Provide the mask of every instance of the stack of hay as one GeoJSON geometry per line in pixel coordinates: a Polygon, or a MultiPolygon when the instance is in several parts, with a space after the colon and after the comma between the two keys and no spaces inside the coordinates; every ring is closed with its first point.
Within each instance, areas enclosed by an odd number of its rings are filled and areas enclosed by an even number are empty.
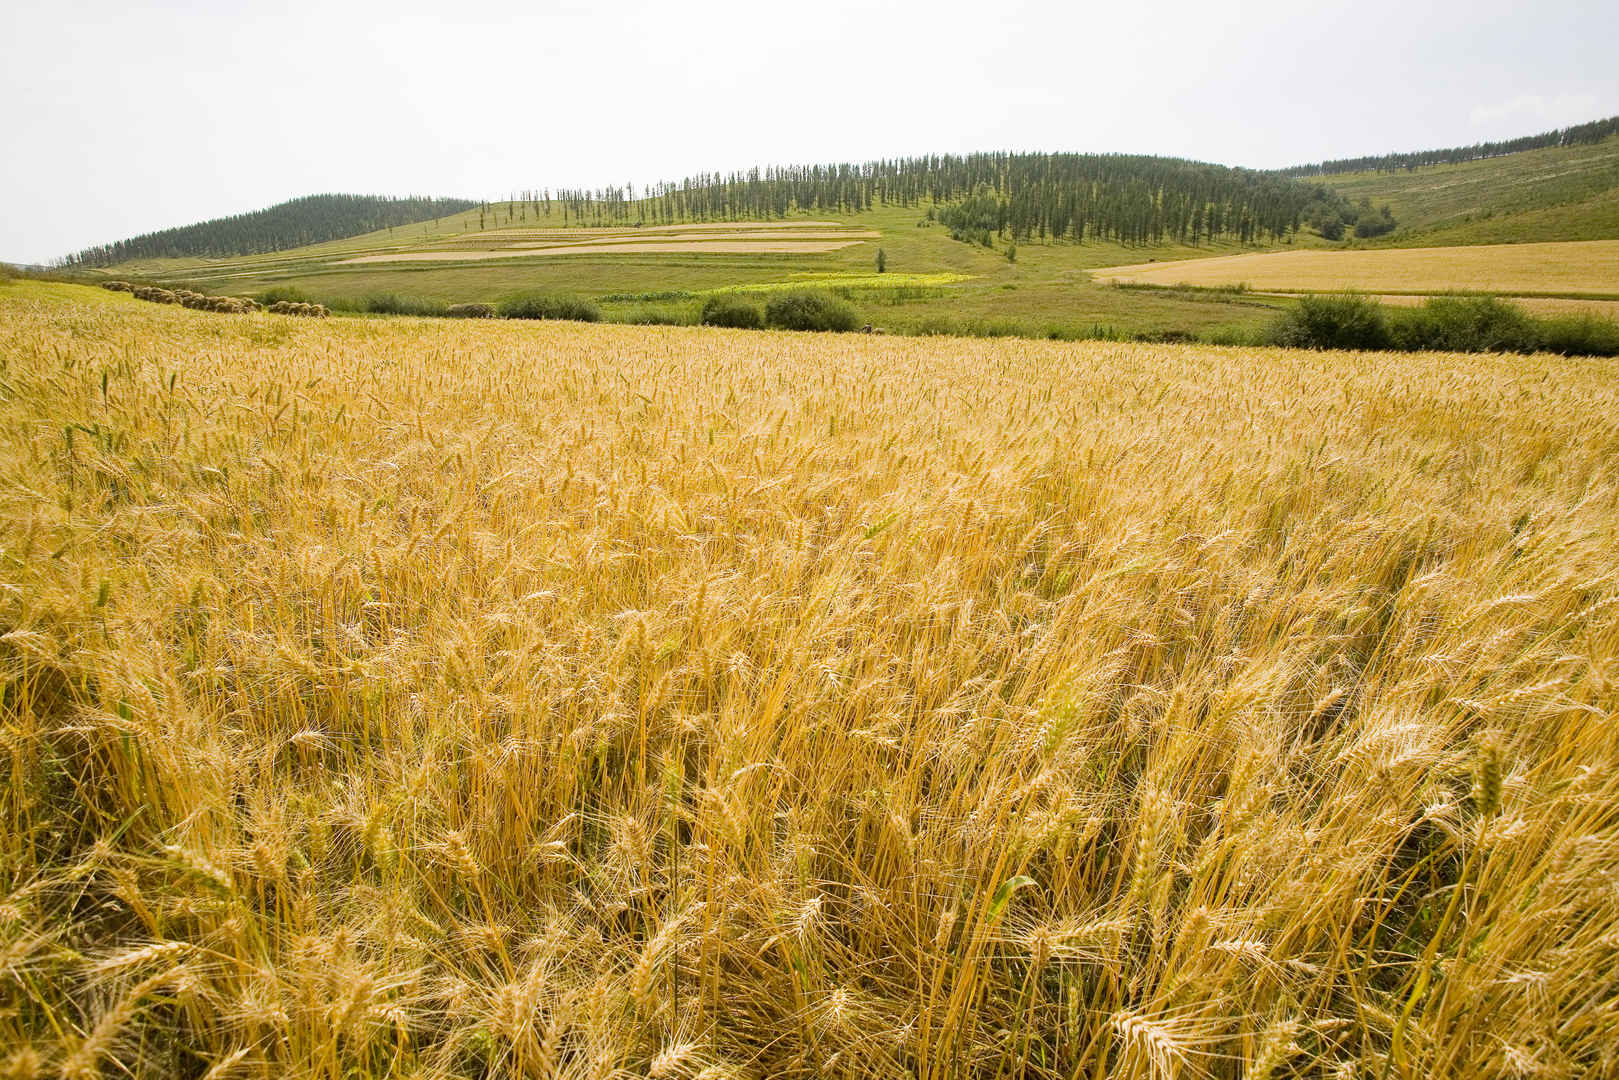
{"type": "Polygon", "coordinates": [[[270,313],[310,317],[326,317],[330,314],[326,306],[321,304],[313,304],[283,300],[271,304],[267,309],[270,313]]]}
{"type": "Polygon", "coordinates": [[[225,313],[245,313],[261,310],[261,304],[248,298],[207,295],[183,288],[171,290],[153,286],[135,285],[119,281],[103,282],[103,289],[128,292],[139,299],[157,303],[178,304],[191,309],[225,313]]]}
{"type": "Polygon", "coordinates": [[[184,289],[177,289],[175,293],[180,303],[187,308],[225,313],[243,313],[259,310],[260,306],[256,301],[246,298],[207,295],[184,289]]]}

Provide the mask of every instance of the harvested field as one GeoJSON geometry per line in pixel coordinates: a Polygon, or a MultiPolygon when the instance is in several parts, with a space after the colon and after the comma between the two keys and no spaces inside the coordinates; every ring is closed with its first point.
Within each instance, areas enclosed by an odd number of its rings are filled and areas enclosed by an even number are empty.
{"type": "Polygon", "coordinates": [[[221,319],[90,288],[0,285],[0,1061],[6,1077],[419,1080],[1071,1080],[1614,1077],[1619,987],[1619,363],[1548,356],[1389,354],[803,334],[478,320],[221,319]]]}
{"type": "Polygon", "coordinates": [[[340,260],[335,265],[401,262],[463,261],[506,258],[592,254],[658,253],[741,254],[809,254],[830,252],[858,244],[861,240],[751,240],[702,240],[606,242],[594,244],[577,244],[549,247],[402,252],[362,256],[340,260]]]}
{"type": "MultiPolygon", "coordinates": [[[[881,238],[881,233],[869,230],[838,230],[814,233],[813,241],[808,240],[802,234],[789,231],[773,232],[761,231],[742,235],[724,232],[701,232],[674,234],[649,240],[629,241],[619,237],[581,239],[571,246],[599,246],[629,242],[677,245],[716,240],[736,240],[752,244],[775,240],[791,240],[795,242],[814,242],[848,239],[860,240],[881,238]]],[[[544,241],[511,243],[513,249],[557,247],[544,241]]]]}
{"type": "MultiPolygon", "coordinates": [[[[1619,300],[1536,297],[1508,297],[1502,298],[1535,315],[1553,315],[1590,314],[1619,319],[1619,300]]],[[[1384,294],[1375,296],[1377,300],[1390,306],[1409,307],[1421,306],[1429,297],[1405,294],[1384,294]]]]}
{"type": "Polygon", "coordinates": [[[458,241],[474,241],[514,239],[552,239],[559,240],[586,237],[629,237],[652,233],[661,234],[695,231],[721,231],[726,232],[768,230],[811,230],[847,228],[845,223],[830,221],[783,221],[692,222],[635,227],[625,226],[602,227],[588,226],[535,228],[513,227],[481,230],[447,238],[458,241]]]}
{"type": "Polygon", "coordinates": [[[1500,293],[1619,293],[1619,239],[1569,242],[1430,248],[1355,250],[1309,250],[1239,255],[1114,267],[1092,272],[1093,279],[1165,285],[1222,286],[1245,284],[1257,290],[1298,292],[1352,289],[1374,293],[1414,293],[1468,290],[1500,293]]]}

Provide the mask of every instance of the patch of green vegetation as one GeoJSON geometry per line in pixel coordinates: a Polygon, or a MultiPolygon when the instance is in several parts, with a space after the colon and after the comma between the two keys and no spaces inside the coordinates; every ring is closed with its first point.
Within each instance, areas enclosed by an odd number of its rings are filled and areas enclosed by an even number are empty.
{"type": "Polygon", "coordinates": [[[741,296],[732,294],[722,294],[711,297],[704,303],[701,313],[701,321],[704,325],[745,329],[756,329],[764,326],[764,311],[758,304],[747,300],[741,296]]]}
{"type": "Polygon", "coordinates": [[[859,312],[851,304],[823,291],[801,289],[772,295],[765,307],[764,314],[766,325],[778,329],[802,331],[851,331],[861,325],[859,312]]]}
{"type": "Polygon", "coordinates": [[[1394,246],[1417,246],[1619,238],[1619,139],[1616,135],[1596,144],[1531,150],[1496,158],[1388,172],[1353,173],[1314,178],[1351,199],[1389,204],[1399,227],[1384,243],[1394,246]]]}
{"type": "Polygon", "coordinates": [[[1269,331],[1270,343],[1293,348],[1462,352],[1554,352],[1572,355],[1619,356],[1619,322],[1591,315],[1536,318],[1512,304],[1491,296],[1436,296],[1417,308],[1386,308],[1363,294],[1310,294],[1278,318],[1269,331]]]}
{"type": "Polygon", "coordinates": [[[602,310],[591,301],[574,296],[536,293],[524,293],[505,297],[495,306],[501,317],[511,319],[564,320],[586,322],[597,322],[602,320],[602,310]]]}

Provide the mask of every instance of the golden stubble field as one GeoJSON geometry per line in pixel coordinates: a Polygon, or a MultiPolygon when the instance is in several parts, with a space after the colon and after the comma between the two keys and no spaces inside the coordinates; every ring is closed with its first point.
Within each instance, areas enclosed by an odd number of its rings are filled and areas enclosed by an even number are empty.
{"type": "Polygon", "coordinates": [[[1511,294],[1558,293],[1612,295],[1619,292],[1619,239],[1431,248],[1316,250],[1260,253],[1114,267],[1092,273],[1096,280],[1167,285],[1226,286],[1245,284],[1258,290],[1325,291],[1349,288],[1369,292],[1437,293],[1465,290],[1511,294]]]}
{"type": "Polygon", "coordinates": [[[1612,361],[770,334],[683,329],[225,316],[122,302],[79,291],[10,288],[0,293],[0,1062],[5,1076],[484,1077],[1172,1077],[1613,1075],[1619,1026],[1619,568],[1619,372],[1612,361]]]}

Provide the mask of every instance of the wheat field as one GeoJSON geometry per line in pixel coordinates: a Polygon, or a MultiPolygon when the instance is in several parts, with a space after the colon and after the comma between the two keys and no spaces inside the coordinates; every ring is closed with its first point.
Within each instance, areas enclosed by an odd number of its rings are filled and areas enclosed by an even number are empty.
{"type": "Polygon", "coordinates": [[[1315,353],[1194,347],[777,334],[652,327],[296,319],[183,311],[67,288],[0,288],[0,1077],[1058,1078],[1603,1076],[1619,1063],[1619,363],[1547,357],[1315,353]]]}
{"type": "Polygon", "coordinates": [[[1097,281],[1217,287],[1245,284],[1259,290],[1316,291],[1355,289],[1370,292],[1420,293],[1465,290],[1513,294],[1594,294],[1611,298],[1619,291],[1619,239],[1427,248],[1310,250],[1246,254],[1105,268],[1091,274],[1097,281]]]}

